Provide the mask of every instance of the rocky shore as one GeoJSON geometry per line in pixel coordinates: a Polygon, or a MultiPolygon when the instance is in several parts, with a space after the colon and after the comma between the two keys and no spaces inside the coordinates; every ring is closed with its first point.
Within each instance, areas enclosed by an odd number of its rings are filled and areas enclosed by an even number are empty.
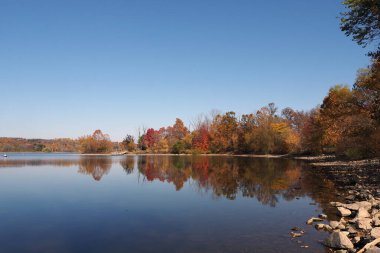
{"type": "Polygon", "coordinates": [[[333,252],[340,253],[365,253],[380,253],[380,248],[375,245],[380,245],[380,198],[378,199],[373,198],[368,201],[351,202],[349,203],[331,202],[330,204],[337,208],[337,213],[340,219],[336,221],[329,221],[328,225],[324,222],[328,216],[322,214],[318,218],[312,217],[306,223],[309,225],[315,225],[315,228],[319,230],[324,230],[329,233],[330,233],[323,243],[327,247],[333,252]]]}
{"type": "Polygon", "coordinates": [[[349,201],[369,200],[373,198],[380,198],[380,159],[369,159],[352,161],[339,159],[334,156],[318,156],[314,157],[297,157],[296,159],[302,160],[308,162],[313,173],[319,174],[324,178],[333,182],[337,190],[337,194],[349,201]]]}
{"type": "Polygon", "coordinates": [[[380,253],[380,163],[379,159],[360,160],[354,161],[340,160],[333,156],[321,156],[319,157],[304,157],[299,159],[308,161],[312,170],[316,173],[333,182],[337,190],[337,198],[344,199],[344,203],[338,202],[331,202],[330,205],[335,208],[339,219],[335,220],[327,221],[327,217],[323,215],[317,218],[310,218],[307,222],[308,225],[314,225],[316,229],[325,231],[329,233],[326,239],[323,243],[331,252],[344,253],[352,252],[361,253],[380,253]]]}

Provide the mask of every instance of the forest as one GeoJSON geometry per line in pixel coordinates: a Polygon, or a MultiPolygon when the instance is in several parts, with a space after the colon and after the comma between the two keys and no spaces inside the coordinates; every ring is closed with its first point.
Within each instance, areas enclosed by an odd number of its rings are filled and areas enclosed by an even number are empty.
{"type": "Polygon", "coordinates": [[[123,146],[130,151],[137,149],[145,150],[149,153],[195,153],[270,154],[310,154],[333,153],[351,158],[375,157],[379,155],[380,149],[380,102],[379,98],[380,86],[380,64],[377,60],[369,68],[359,70],[356,81],[352,88],[340,85],[336,85],[329,90],[321,105],[309,111],[298,111],[288,107],[280,111],[273,102],[254,113],[239,115],[234,112],[218,113],[208,117],[199,117],[192,125],[192,130],[187,129],[182,120],[177,118],[173,125],[156,130],[152,128],[148,129],[137,139],[137,147],[130,135],[122,142],[123,146]]]}
{"type": "Polygon", "coordinates": [[[224,113],[214,113],[209,116],[200,116],[191,123],[191,131],[178,117],[173,125],[156,129],[151,128],[143,129],[142,133],[136,139],[130,134],[120,143],[111,142],[110,137],[98,129],[91,135],[83,136],[75,140],[71,139],[58,139],[50,140],[11,138],[0,138],[0,152],[16,151],[69,152],[94,153],[108,153],[118,151],[154,153],[193,154],[199,153],[206,154],[310,154],[333,153],[351,158],[361,158],[378,156],[380,151],[380,102],[379,98],[380,86],[380,64],[377,60],[369,68],[359,70],[356,81],[352,88],[339,85],[332,87],[328,92],[321,105],[309,111],[300,111],[289,108],[283,108],[280,112],[273,102],[253,113],[238,115],[232,111],[224,113]]]}

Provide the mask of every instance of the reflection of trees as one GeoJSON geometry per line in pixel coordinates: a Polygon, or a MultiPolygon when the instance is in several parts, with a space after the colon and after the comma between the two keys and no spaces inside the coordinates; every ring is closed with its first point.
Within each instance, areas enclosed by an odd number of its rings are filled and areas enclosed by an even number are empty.
{"type": "Polygon", "coordinates": [[[146,180],[151,181],[157,180],[174,184],[177,191],[183,187],[185,182],[191,179],[191,183],[197,187],[200,191],[205,190],[205,191],[212,190],[212,193],[217,197],[223,196],[229,199],[235,199],[239,194],[244,197],[256,198],[261,202],[273,206],[278,202],[278,195],[282,195],[286,199],[292,199],[300,195],[299,191],[294,197],[290,192],[298,187],[302,172],[301,166],[295,162],[290,160],[248,158],[214,157],[199,156],[191,157],[165,156],[146,156],[140,161],[138,167],[140,172],[144,175],[146,180]]]}
{"type": "Polygon", "coordinates": [[[76,159],[12,159],[14,160],[10,159],[6,158],[8,159],[1,159],[0,162],[0,167],[15,167],[36,166],[47,166],[49,165],[60,166],[64,167],[76,165],[78,164],[78,160],[76,159]]]}
{"type": "Polygon", "coordinates": [[[144,176],[144,180],[151,181],[157,180],[173,184],[176,190],[180,190],[187,181],[200,192],[211,192],[216,197],[224,197],[230,199],[234,199],[239,196],[255,198],[263,204],[275,206],[280,198],[290,201],[297,197],[308,196],[321,205],[325,212],[334,213],[328,209],[328,202],[336,200],[334,186],[330,181],[324,180],[311,169],[302,169],[305,165],[293,160],[238,157],[223,157],[217,156],[213,157],[203,156],[146,156],[129,156],[117,158],[94,156],[90,156],[73,159],[7,159],[0,160],[0,167],[42,166],[46,165],[63,166],[79,166],[78,172],[91,176],[98,181],[110,171],[113,162],[120,163],[127,175],[131,174],[135,168],[144,176]]]}
{"type": "Polygon", "coordinates": [[[134,169],[135,163],[135,157],[130,156],[126,156],[126,157],[121,160],[120,159],[120,164],[123,168],[124,170],[127,174],[128,175],[132,173],[134,169]]]}
{"type": "Polygon", "coordinates": [[[92,175],[92,176],[96,181],[100,181],[100,180],[104,175],[108,174],[111,168],[112,164],[112,159],[108,157],[95,157],[97,158],[91,157],[84,157],[80,159],[79,164],[79,168],[78,172],[83,174],[92,175]]]}
{"type": "Polygon", "coordinates": [[[156,179],[160,181],[172,183],[176,186],[176,190],[180,190],[183,186],[184,182],[186,182],[190,176],[192,171],[190,166],[188,166],[187,161],[182,161],[175,159],[180,157],[162,156],[148,156],[141,163],[142,167],[139,167],[140,172],[145,175],[145,176],[148,181],[152,181],[156,179]]]}

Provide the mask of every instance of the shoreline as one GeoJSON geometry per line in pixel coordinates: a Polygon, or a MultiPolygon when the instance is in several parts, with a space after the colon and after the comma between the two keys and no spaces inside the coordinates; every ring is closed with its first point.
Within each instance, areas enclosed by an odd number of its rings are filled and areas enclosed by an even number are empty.
{"type": "Polygon", "coordinates": [[[243,157],[266,158],[292,158],[292,155],[286,154],[281,155],[269,154],[231,154],[227,153],[221,154],[214,153],[216,154],[205,154],[201,153],[191,154],[184,154],[162,153],[144,153],[134,152],[128,153],[130,152],[110,153],[90,153],[68,152],[34,152],[30,151],[32,152],[0,152],[1,155],[1,153],[8,154],[62,154],[86,156],[124,156],[129,155],[148,156],[214,156],[237,157],[243,157]]]}
{"type": "Polygon", "coordinates": [[[314,157],[300,157],[297,159],[307,162],[311,170],[333,183],[337,192],[336,199],[345,199],[341,202],[331,202],[330,206],[335,209],[339,218],[337,221],[333,220],[326,220],[328,224],[312,217],[307,223],[309,225],[314,225],[317,230],[322,230],[328,233],[323,243],[326,247],[336,250],[332,252],[366,252],[370,248],[378,250],[377,246],[380,242],[380,158],[350,160],[342,159],[335,156],[324,156],[314,157]],[[315,224],[314,221],[321,222],[315,224]]]}

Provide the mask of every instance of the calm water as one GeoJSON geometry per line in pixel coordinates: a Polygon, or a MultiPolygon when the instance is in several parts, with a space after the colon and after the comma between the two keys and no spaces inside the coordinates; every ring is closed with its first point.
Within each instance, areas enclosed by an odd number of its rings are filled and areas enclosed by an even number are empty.
{"type": "Polygon", "coordinates": [[[82,156],[71,154],[8,154],[9,158],[0,158],[0,252],[181,252],[326,252],[318,241],[327,235],[305,225],[307,219],[322,212],[330,212],[324,206],[334,198],[334,190],[331,184],[317,177],[301,163],[289,160],[255,158],[159,156],[134,156],[120,157],[82,156]],[[293,241],[289,235],[290,229],[295,226],[305,228],[306,236],[293,241]],[[300,245],[309,245],[306,250],[300,245]]]}

